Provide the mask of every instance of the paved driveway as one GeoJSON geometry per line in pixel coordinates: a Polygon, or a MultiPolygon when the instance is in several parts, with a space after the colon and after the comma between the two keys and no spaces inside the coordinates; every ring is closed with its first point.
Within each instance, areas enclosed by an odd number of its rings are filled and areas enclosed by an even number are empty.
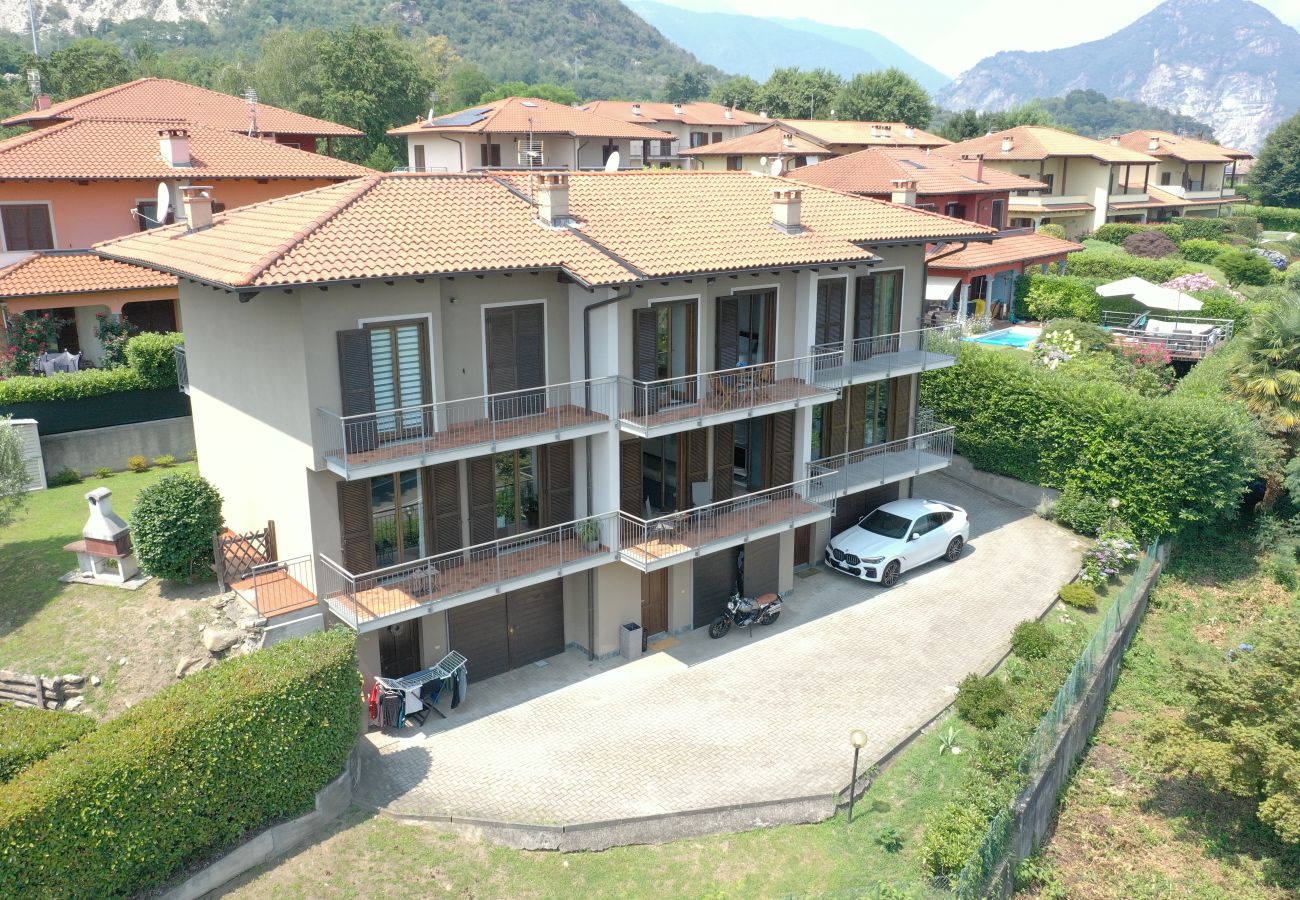
{"type": "Polygon", "coordinates": [[[468,706],[400,737],[372,732],[363,744],[367,756],[359,800],[401,815],[452,816],[534,824],[574,824],[830,793],[848,784],[849,730],[863,727],[871,738],[863,760],[877,760],[951,701],[958,681],[971,671],[987,671],[1004,652],[1015,623],[1042,614],[1077,567],[1082,545],[1077,537],[1017,507],[1005,504],[941,474],[918,478],[916,494],[956,502],[971,511],[973,529],[968,549],[957,564],[937,562],[906,576],[892,591],[868,586],[822,568],[796,580],[796,590],[775,626],[711,641],[702,628],[682,637],[678,645],[626,665],[588,663],[572,651],[543,669],[528,668],[471,687],[468,706]],[[557,689],[518,702],[522,694],[550,681],[557,689]]]}

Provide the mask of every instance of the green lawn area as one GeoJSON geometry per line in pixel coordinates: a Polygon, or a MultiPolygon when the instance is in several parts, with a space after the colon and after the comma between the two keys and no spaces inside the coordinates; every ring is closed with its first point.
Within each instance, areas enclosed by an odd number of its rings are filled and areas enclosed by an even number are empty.
{"type": "Polygon", "coordinates": [[[193,600],[215,591],[215,582],[192,586],[161,584],[155,580],[133,593],[115,588],[60,583],[58,577],[76,567],[76,558],[62,548],[79,537],[87,516],[86,492],[101,485],[113,489],[114,510],[129,521],[131,509],[140,490],[172,472],[195,470],[193,464],[139,473],[118,473],[105,480],[90,478],[82,483],[31,493],[14,523],[0,532],[0,665],[10,670],[51,675],[70,673],[101,676],[104,685],[88,694],[86,708],[100,715],[112,713],[173,681],[175,661],[180,654],[198,646],[198,623],[208,620],[208,607],[193,600]]]}

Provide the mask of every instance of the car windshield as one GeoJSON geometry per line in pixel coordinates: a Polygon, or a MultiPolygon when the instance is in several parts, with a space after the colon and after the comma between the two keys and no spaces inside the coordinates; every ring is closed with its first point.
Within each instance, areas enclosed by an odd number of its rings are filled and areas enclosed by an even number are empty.
{"type": "Polygon", "coordinates": [[[880,509],[876,509],[859,523],[859,527],[876,534],[896,539],[904,537],[911,523],[909,519],[906,519],[880,509]]]}

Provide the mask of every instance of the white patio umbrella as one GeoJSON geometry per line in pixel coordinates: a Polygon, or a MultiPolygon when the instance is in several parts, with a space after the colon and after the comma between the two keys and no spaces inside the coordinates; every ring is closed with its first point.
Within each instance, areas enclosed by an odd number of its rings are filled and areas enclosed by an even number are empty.
{"type": "Polygon", "coordinates": [[[1177,312],[1193,312],[1201,310],[1202,302],[1186,293],[1176,290],[1153,284],[1141,278],[1133,276],[1100,286],[1096,289],[1098,294],[1105,297],[1131,297],[1138,303],[1151,309],[1167,310],[1177,312]]]}

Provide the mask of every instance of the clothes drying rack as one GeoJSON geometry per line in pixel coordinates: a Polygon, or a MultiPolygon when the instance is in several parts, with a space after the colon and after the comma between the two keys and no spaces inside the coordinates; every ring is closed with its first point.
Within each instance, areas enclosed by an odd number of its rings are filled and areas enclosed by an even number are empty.
{"type": "MultiPolygon", "coordinates": [[[[398,679],[375,679],[386,685],[401,690],[419,692],[420,688],[429,683],[439,681],[445,682],[454,677],[467,665],[466,657],[455,651],[451,651],[433,666],[398,679]]],[[[445,713],[437,708],[435,700],[442,695],[440,690],[434,700],[424,700],[422,712],[417,720],[418,724],[423,724],[429,710],[435,712],[442,718],[447,718],[445,713]]]]}

